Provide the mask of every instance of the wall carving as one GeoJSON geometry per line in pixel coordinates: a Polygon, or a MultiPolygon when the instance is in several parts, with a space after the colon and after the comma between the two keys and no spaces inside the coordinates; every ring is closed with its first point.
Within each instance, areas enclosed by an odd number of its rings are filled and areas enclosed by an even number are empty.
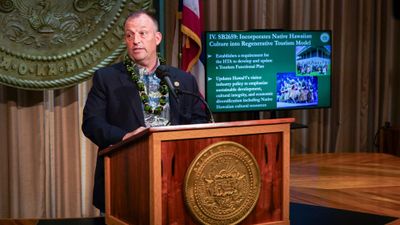
{"type": "Polygon", "coordinates": [[[19,88],[37,90],[62,88],[74,85],[82,81],[89,79],[95,70],[109,64],[119,57],[126,50],[123,41],[123,23],[127,14],[138,9],[152,9],[152,1],[148,0],[75,0],[71,1],[33,0],[0,0],[0,26],[3,30],[0,34],[0,83],[19,88]]]}

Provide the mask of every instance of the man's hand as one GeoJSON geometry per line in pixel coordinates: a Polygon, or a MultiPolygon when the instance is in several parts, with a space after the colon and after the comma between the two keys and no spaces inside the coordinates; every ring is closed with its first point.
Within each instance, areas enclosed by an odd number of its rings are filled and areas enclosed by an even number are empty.
{"type": "Polygon", "coordinates": [[[137,134],[146,129],[146,128],[142,126],[133,131],[125,134],[122,140],[124,141],[125,140],[137,134]]]}

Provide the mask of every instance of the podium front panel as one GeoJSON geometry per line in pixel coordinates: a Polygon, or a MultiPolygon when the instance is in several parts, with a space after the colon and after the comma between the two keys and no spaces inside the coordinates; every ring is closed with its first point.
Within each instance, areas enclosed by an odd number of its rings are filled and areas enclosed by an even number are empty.
{"type": "Polygon", "coordinates": [[[283,188],[282,183],[282,167],[283,163],[282,156],[282,133],[270,133],[268,134],[258,134],[250,135],[192,139],[163,141],[161,145],[162,151],[162,194],[163,207],[162,216],[164,219],[162,224],[198,224],[186,207],[184,200],[184,193],[183,185],[186,172],[190,164],[200,151],[213,144],[224,141],[232,141],[240,144],[247,148],[253,155],[256,159],[260,170],[261,180],[261,188],[259,197],[255,207],[246,219],[239,224],[257,224],[283,220],[282,199],[283,188]]]}
{"type": "Polygon", "coordinates": [[[129,146],[123,147],[112,155],[109,160],[109,190],[105,189],[109,196],[110,196],[106,205],[110,209],[106,209],[113,218],[117,218],[127,224],[150,224],[150,188],[149,159],[149,143],[147,139],[143,138],[136,142],[133,146],[129,146]]]}
{"type": "Polygon", "coordinates": [[[259,194],[255,207],[238,223],[244,225],[254,224],[285,225],[289,224],[289,181],[290,123],[294,119],[268,121],[237,123],[214,124],[196,127],[192,126],[185,126],[169,127],[150,130],[141,136],[104,151],[106,174],[106,224],[158,224],[194,225],[199,223],[188,208],[185,202],[184,183],[186,173],[192,162],[201,151],[212,145],[222,142],[233,142],[245,147],[254,157],[258,165],[261,185],[259,194]]]}

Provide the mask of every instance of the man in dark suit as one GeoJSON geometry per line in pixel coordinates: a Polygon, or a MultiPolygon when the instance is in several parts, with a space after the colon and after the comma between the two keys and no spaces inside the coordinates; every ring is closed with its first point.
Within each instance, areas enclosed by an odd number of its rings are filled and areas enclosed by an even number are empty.
{"type": "MultiPolygon", "coordinates": [[[[155,73],[158,66],[164,62],[157,54],[157,47],[162,39],[162,35],[158,30],[157,20],[145,11],[139,11],[128,15],[124,27],[126,44],[128,53],[124,61],[96,71],[93,78],[93,85],[89,93],[83,113],[82,131],[87,137],[98,146],[100,150],[130,137],[146,127],[198,123],[204,123],[208,122],[206,114],[199,99],[190,95],[180,95],[175,99],[163,80],[158,79],[155,73]]],[[[168,67],[171,82],[175,87],[185,91],[198,94],[198,87],[196,81],[192,75],[173,67],[168,67]]],[[[102,157],[98,157],[96,166],[93,199],[93,203],[100,211],[105,212],[104,191],[104,163],[102,157]]]]}

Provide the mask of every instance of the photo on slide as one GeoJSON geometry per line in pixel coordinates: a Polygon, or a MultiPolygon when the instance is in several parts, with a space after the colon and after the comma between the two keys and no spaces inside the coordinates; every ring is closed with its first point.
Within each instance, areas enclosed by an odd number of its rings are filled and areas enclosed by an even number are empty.
{"type": "Polygon", "coordinates": [[[318,78],[315,76],[296,76],[295,73],[278,73],[277,76],[277,95],[276,93],[277,108],[293,108],[302,107],[313,106],[318,104],[318,78]]]}
{"type": "Polygon", "coordinates": [[[301,76],[329,76],[331,73],[331,46],[325,45],[327,46],[296,46],[296,75],[301,76]]]}

